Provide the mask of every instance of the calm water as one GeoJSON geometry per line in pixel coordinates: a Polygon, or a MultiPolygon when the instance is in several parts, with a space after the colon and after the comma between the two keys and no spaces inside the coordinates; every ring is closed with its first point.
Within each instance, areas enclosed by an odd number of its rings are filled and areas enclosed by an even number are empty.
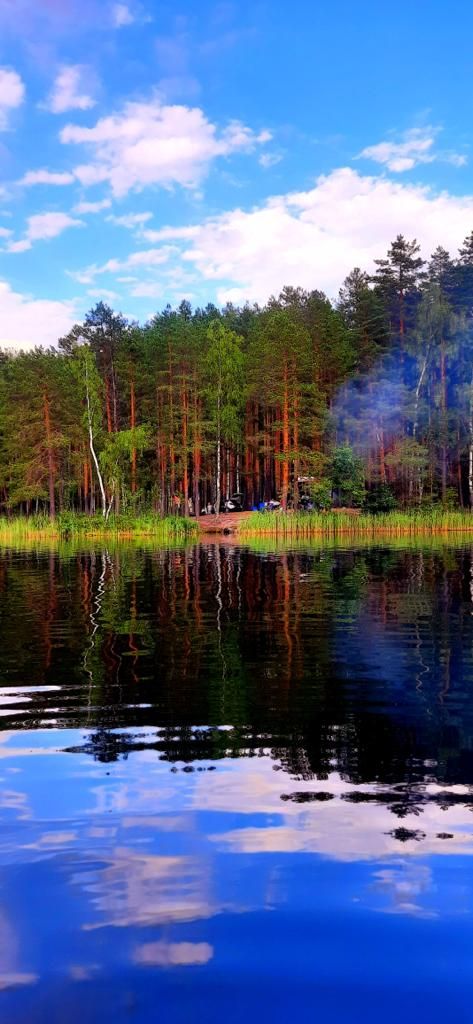
{"type": "Polygon", "coordinates": [[[326,550],[272,555],[210,545],[167,552],[122,547],[109,551],[0,552],[0,1016],[7,1024],[117,1022],[282,1022],[402,1022],[471,1021],[473,985],[473,550],[326,550]]]}

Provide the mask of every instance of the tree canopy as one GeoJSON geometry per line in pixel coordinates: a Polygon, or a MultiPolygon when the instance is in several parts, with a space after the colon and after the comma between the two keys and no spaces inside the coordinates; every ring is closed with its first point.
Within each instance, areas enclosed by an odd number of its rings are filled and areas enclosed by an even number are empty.
{"type": "Polygon", "coordinates": [[[368,507],[416,506],[428,503],[473,506],[473,232],[453,258],[439,245],[427,263],[422,260],[417,242],[398,235],[371,275],[356,267],[344,282],[336,303],[319,291],[287,286],[264,306],[193,308],[185,301],[176,309],[167,306],[142,327],[100,301],[55,349],[0,354],[0,511],[7,512],[109,511],[152,508],[161,513],[216,505],[235,491],[242,492],[247,508],[273,496],[296,507],[304,484],[322,505],[347,502],[368,507]]]}

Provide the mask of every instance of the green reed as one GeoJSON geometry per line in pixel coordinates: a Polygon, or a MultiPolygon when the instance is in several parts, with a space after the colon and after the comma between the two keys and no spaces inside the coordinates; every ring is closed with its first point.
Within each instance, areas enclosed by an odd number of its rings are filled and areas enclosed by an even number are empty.
{"type": "Polygon", "coordinates": [[[101,539],[149,537],[163,542],[170,541],[196,539],[198,535],[198,525],[185,517],[172,517],[160,518],[151,514],[134,517],[123,515],[110,516],[106,523],[101,515],[90,516],[70,513],[62,513],[53,520],[42,516],[0,518],[0,541],[12,543],[37,539],[54,540],[77,538],[101,539]]]}
{"type": "Polygon", "coordinates": [[[451,511],[439,509],[433,509],[414,512],[406,512],[396,511],[378,515],[330,512],[298,513],[256,513],[242,522],[237,534],[240,538],[269,537],[281,539],[290,538],[309,538],[313,536],[336,537],[372,537],[393,536],[404,537],[418,535],[458,533],[473,532],[473,514],[468,511],[451,511]]]}

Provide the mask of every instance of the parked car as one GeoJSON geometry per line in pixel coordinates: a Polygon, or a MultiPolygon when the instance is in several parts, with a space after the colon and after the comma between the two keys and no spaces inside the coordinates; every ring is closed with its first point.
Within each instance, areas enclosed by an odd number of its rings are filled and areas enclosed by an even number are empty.
{"type": "Polygon", "coordinates": [[[224,503],[224,512],[228,513],[233,512],[239,512],[243,511],[243,495],[240,493],[235,493],[228,498],[224,503]]]}
{"type": "Polygon", "coordinates": [[[271,499],[268,501],[263,501],[258,505],[253,509],[262,513],[279,511],[281,508],[281,502],[275,499],[271,499]]]}

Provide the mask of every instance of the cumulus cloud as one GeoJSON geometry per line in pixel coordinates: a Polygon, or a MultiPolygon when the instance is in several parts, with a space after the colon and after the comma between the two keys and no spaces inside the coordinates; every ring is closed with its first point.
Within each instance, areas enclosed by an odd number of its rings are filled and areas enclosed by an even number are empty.
{"type": "Polygon", "coordinates": [[[69,172],[52,172],[46,169],[40,169],[33,171],[29,171],[19,180],[18,184],[23,186],[40,185],[53,185],[60,186],[72,184],[75,179],[73,174],[69,172]]]}
{"type": "Polygon", "coordinates": [[[20,76],[15,70],[5,67],[0,67],[0,130],[4,130],[8,128],[9,120],[9,116],[12,110],[18,107],[23,103],[25,95],[25,86],[20,76]]]}
{"type": "Polygon", "coordinates": [[[13,291],[7,282],[0,280],[0,348],[27,349],[39,345],[48,346],[69,331],[76,318],[76,313],[73,303],[44,299],[38,299],[13,291]]]}
{"type": "Polygon", "coordinates": [[[271,293],[277,293],[285,284],[297,284],[309,289],[318,287],[335,297],[345,276],[356,266],[374,270],[374,260],[384,254],[393,238],[401,231],[409,238],[417,237],[427,258],[439,243],[454,253],[473,226],[473,196],[458,196],[377,176],[364,176],[349,168],[342,168],[318,179],[313,189],[274,196],[251,210],[234,209],[197,225],[170,227],[146,231],[147,240],[164,244],[134,252],[125,260],[112,259],[100,266],[86,268],[88,274],[114,274],[133,267],[151,270],[153,282],[162,282],[168,270],[186,269],[205,296],[215,295],[220,302],[266,301],[271,293]]]}
{"type": "Polygon", "coordinates": [[[366,158],[385,166],[392,172],[399,173],[410,170],[420,164],[432,163],[437,160],[450,163],[456,166],[462,166],[467,163],[466,155],[442,151],[438,152],[434,151],[434,146],[439,129],[431,126],[422,129],[418,128],[409,130],[401,137],[400,141],[386,140],[363,149],[359,155],[360,158],[366,158]]]}
{"type": "Polygon", "coordinates": [[[171,257],[179,252],[175,247],[169,246],[136,251],[124,260],[112,258],[102,265],[93,264],[82,271],[69,273],[72,277],[80,283],[91,284],[97,275],[109,273],[115,274],[131,268],[148,268],[162,265],[169,262],[171,257]]]}
{"type": "Polygon", "coordinates": [[[119,299],[119,295],[117,292],[107,289],[93,288],[88,290],[87,294],[91,297],[97,299],[102,299],[107,302],[111,302],[119,299]]]}
{"type": "Polygon", "coordinates": [[[56,78],[51,92],[45,104],[46,108],[52,113],[60,114],[73,109],[87,110],[94,106],[96,102],[93,98],[85,89],[84,80],[88,74],[87,69],[80,65],[64,65],[60,70],[56,78]]]}
{"type": "Polygon", "coordinates": [[[120,3],[115,3],[112,8],[112,22],[115,28],[120,28],[132,24],[135,19],[130,9],[126,4],[120,3]]]}
{"type": "Polygon", "coordinates": [[[323,288],[331,295],[336,294],[342,280],[353,267],[373,268],[375,259],[385,252],[391,240],[400,232],[409,237],[417,237],[428,256],[440,242],[455,251],[473,224],[473,196],[458,197],[445,193],[436,193],[425,187],[405,185],[382,178],[363,176],[345,167],[320,178],[312,190],[275,197],[250,212],[236,210],[203,224],[192,245],[182,255],[207,280],[236,282],[232,287],[218,286],[218,296],[223,301],[262,300],[288,283],[323,288]]]}
{"type": "Polygon", "coordinates": [[[282,155],[275,153],[268,152],[262,154],[259,158],[259,163],[263,168],[267,169],[280,163],[282,159],[282,155]]]}
{"type": "Polygon", "coordinates": [[[33,215],[28,218],[27,223],[27,229],[24,238],[18,241],[8,243],[7,247],[7,251],[14,253],[22,252],[31,248],[33,242],[40,240],[48,240],[56,237],[69,227],[75,227],[82,226],[83,222],[77,219],[73,218],[69,215],[61,212],[52,211],[33,215]]]}
{"type": "Polygon", "coordinates": [[[172,240],[188,240],[197,236],[200,230],[198,226],[180,226],[176,227],[166,227],[158,229],[144,229],[141,236],[151,243],[172,240]]]}
{"type": "Polygon", "coordinates": [[[112,204],[110,199],[104,199],[97,201],[82,201],[76,204],[73,209],[73,212],[79,214],[79,215],[84,214],[97,213],[102,211],[102,210],[110,208],[112,204]]]}
{"type": "Polygon", "coordinates": [[[131,213],[119,216],[111,215],[107,218],[108,221],[113,223],[118,226],[122,226],[129,229],[133,229],[139,227],[151,219],[154,215],[150,212],[138,212],[136,213],[131,213]]]}
{"type": "Polygon", "coordinates": [[[92,160],[75,168],[75,174],[84,186],[108,181],[114,194],[118,196],[153,185],[169,188],[176,184],[193,189],[199,184],[216,158],[229,156],[237,152],[248,152],[270,140],[270,133],[266,131],[256,133],[239,121],[232,121],[221,131],[208,119],[200,108],[177,105],[166,105],[156,96],[149,102],[128,102],[121,112],[98,120],[92,128],[71,124],[64,126],[60,136],[63,143],[86,146],[91,152],[92,160]]]}

